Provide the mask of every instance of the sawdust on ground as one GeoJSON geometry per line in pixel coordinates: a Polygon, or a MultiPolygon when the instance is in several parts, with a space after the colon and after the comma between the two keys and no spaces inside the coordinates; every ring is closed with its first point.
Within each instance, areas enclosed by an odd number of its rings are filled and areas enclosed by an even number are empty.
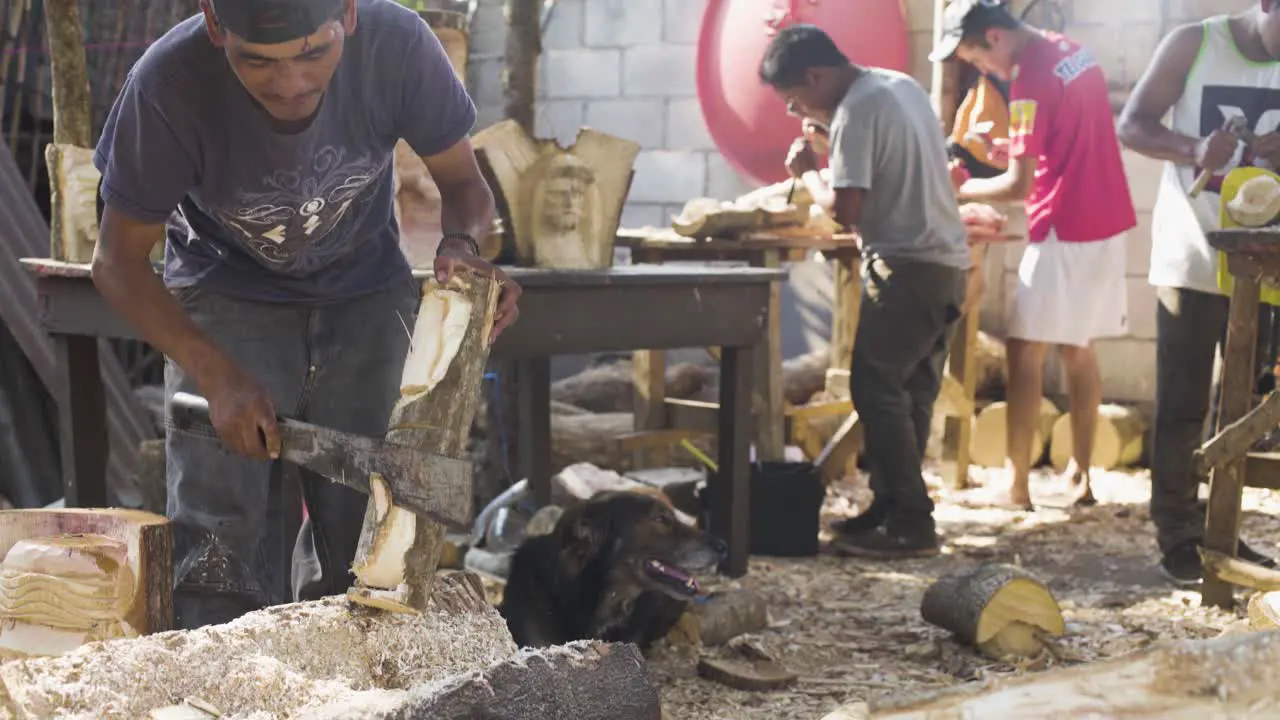
{"type": "MultiPolygon", "coordinates": [[[[1149,477],[1147,471],[1106,473],[1094,480],[1099,506],[1070,511],[1045,510],[1029,513],[965,507],[958,503],[964,494],[943,491],[937,473],[926,473],[937,507],[935,514],[946,543],[943,556],[925,560],[874,562],[831,555],[825,547],[819,557],[795,560],[753,557],[748,575],[735,583],[760,592],[769,602],[772,628],[748,638],[801,676],[789,689],[763,693],[741,692],[697,677],[695,656],[690,650],[668,646],[656,649],[651,665],[661,682],[665,709],[672,720],[818,720],[842,704],[939,689],[964,682],[1114,657],[1164,640],[1213,637],[1242,625],[1243,609],[1233,613],[1199,607],[1199,592],[1176,589],[1162,578],[1156,565],[1158,555],[1148,511],[1149,477]],[[923,590],[936,578],[952,569],[988,561],[1020,564],[1045,581],[1061,605],[1069,626],[1062,661],[1047,658],[1020,667],[993,662],[953,642],[947,632],[924,623],[918,609],[923,590]]],[[[1280,493],[1246,488],[1241,536],[1260,552],[1275,553],[1280,539],[1280,493]]],[[[834,485],[823,509],[824,526],[837,517],[854,515],[871,500],[863,478],[834,485]]],[[[973,477],[981,484],[985,470],[974,468],[973,477]]],[[[1049,476],[1041,472],[1034,483],[1048,483],[1049,476]]],[[[703,652],[724,654],[723,648],[703,652]]]]}

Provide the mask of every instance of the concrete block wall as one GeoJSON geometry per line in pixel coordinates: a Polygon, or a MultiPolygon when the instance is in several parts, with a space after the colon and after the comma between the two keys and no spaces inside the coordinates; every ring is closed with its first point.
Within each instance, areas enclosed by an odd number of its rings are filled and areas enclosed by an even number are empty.
{"type": "MultiPolygon", "coordinates": [[[[636,140],[643,146],[623,220],[626,226],[665,225],[687,199],[699,196],[730,198],[751,188],[716,152],[699,110],[694,81],[695,43],[706,0],[559,0],[545,30],[538,96],[538,132],[568,144],[581,124],[636,140]]],[[[1065,33],[1087,44],[1098,58],[1117,96],[1123,97],[1144,71],[1162,34],[1180,23],[1250,7],[1254,0],[1059,0],[1068,21],[1065,33]]],[[[1131,233],[1128,266],[1130,336],[1099,343],[1107,399],[1148,402],[1153,397],[1155,295],[1145,281],[1149,258],[1151,213],[1161,165],[1126,151],[1129,184],[1139,215],[1139,226],[1131,233]]],[[[502,52],[505,34],[501,0],[480,0],[472,26],[469,84],[479,108],[481,126],[502,118],[502,52]]],[[[1004,330],[1009,297],[1022,247],[1015,245],[993,252],[988,261],[988,292],[983,309],[983,328],[999,336],[1004,330]]],[[[932,41],[934,0],[903,0],[910,28],[911,75],[929,88],[932,70],[926,58],[932,41]]],[[[1046,376],[1048,393],[1062,392],[1064,383],[1053,361],[1046,376]]],[[[1025,7],[1027,0],[1018,0],[1014,7],[1025,7]]]]}

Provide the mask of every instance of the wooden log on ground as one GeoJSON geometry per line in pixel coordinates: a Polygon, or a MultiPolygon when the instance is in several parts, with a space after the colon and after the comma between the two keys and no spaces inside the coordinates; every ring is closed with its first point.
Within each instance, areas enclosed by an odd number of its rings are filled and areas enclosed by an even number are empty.
{"type": "Polygon", "coordinates": [[[1262,592],[1280,591],[1280,570],[1270,569],[1254,563],[1202,548],[1199,551],[1206,576],[1210,574],[1231,584],[1262,592]]]}
{"type": "Polygon", "coordinates": [[[768,607],[763,597],[749,589],[736,589],[712,593],[705,601],[693,604],[667,636],[677,643],[708,647],[723,645],[739,636],[764,630],[768,623],[768,607]]]}
{"type": "MultiPolygon", "coordinates": [[[[424,281],[421,302],[401,380],[401,395],[392,412],[387,434],[387,441],[418,448],[443,457],[466,458],[471,427],[478,407],[500,286],[493,278],[462,270],[442,285],[432,278],[424,281]]],[[[356,582],[347,594],[352,601],[394,611],[411,612],[425,608],[431,590],[430,586],[443,548],[444,526],[396,506],[382,478],[376,475],[370,477],[372,491],[353,567],[356,582]]]]}
{"type": "Polygon", "coordinates": [[[1260,439],[1280,425],[1280,392],[1271,392],[1260,404],[1246,415],[1225,427],[1195,452],[1195,459],[1201,471],[1205,472],[1225,465],[1231,461],[1244,456],[1260,439]]]}
{"type": "Polygon", "coordinates": [[[0,665],[0,695],[17,718],[81,717],[105,720],[146,718],[150,710],[179,703],[190,697],[201,698],[228,716],[306,717],[305,709],[336,703],[371,687],[402,690],[484,668],[510,657],[517,650],[500,615],[487,602],[479,579],[469,573],[444,573],[425,611],[417,614],[379,612],[350,603],[341,597],[277,606],[253,612],[227,624],[87,645],[67,656],[14,661],[0,665]]]}
{"type": "MultiPolygon", "coordinates": [[[[988,405],[979,412],[974,420],[970,446],[970,458],[972,463],[986,467],[1002,467],[1006,464],[1007,446],[1008,407],[1006,402],[998,401],[988,405]]],[[[1062,413],[1052,401],[1042,397],[1031,446],[1032,466],[1036,466],[1043,457],[1050,438],[1062,413]]]]}
{"type": "MultiPolygon", "coordinates": [[[[633,365],[629,360],[589,367],[572,376],[561,379],[552,384],[551,399],[597,413],[632,412],[635,406],[633,372],[633,365]]],[[[718,385],[718,372],[717,368],[687,363],[681,363],[669,367],[666,372],[665,397],[689,399],[708,388],[715,389],[718,385]]]]}
{"type": "Polygon", "coordinates": [[[657,720],[661,717],[660,694],[636,645],[581,641],[564,646],[522,651],[517,656],[488,668],[401,693],[372,691],[332,704],[307,715],[313,720],[398,720],[406,718],[430,718],[444,720],[461,720],[473,718],[499,718],[503,720],[540,720],[552,718],[572,718],[576,720],[657,720]]]}
{"type": "Polygon", "coordinates": [[[88,642],[123,637],[133,637],[169,630],[172,625],[171,584],[171,531],[166,517],[142,511],[123,509],[28,509],[0,511],[0,648],[0,660],[65,654],[88,642]]]}
{"type": "MultiPolygon", "coordinates": [[[[589,463],[603,469],[624,472],[634,469],[634,457],[631,451],[619,445],[618,438],[634,434],[634,416],[630,413],[601,413],[584,415],[553,415],[551,419],[551,454],[552,468],[556,471],[577,463],[589,463]]],[[[700,466],[699,461],[680,445],[671,448],[671,461],[677,465],[700,466]]],[[[699,450],[714,458],[714,441],[700,438],[692,441],[699,450]]]]}
{"type": "Polygon", "coordinates": [[[952,632],[960,642],[975,647],[992,659],[1036,657],[1045,649],[1044,636],[1058,637],[1065,633],[1065,622],[1057,602],[1046,587],[1021,569],[1011,565],[991,563],[959,571],[942,577],[927,589],[921,602],[921,615],[925,621],[952,632]]]}
{"type": "MultiPolygon", "coordinates": [[[[1135,463],[1142,457],[1144,440],[1148,426],[1147,417],[1137,408],[1103,403],[1099,409],[1091,466],[1105,470],[1126,467],[1135,463]]],[[[1057,419],[1053,427],[1050,443],[1050,460],[1054,468],[1060,472],[1066,468],[1072,455],[1072,434],[1070,413],[1066,413],[1057,419]]]]}
{"type": "Polygon", "coordinates": [[[561,147],[554,138],[534,138],[515,120],[505,120],[483,129],[473,140],[480,158],[495,181],[494,194],[502,194],[503,222],[515,239],[517,265],[563,269],[598,269],[612,266],[614,241],[640,146],[633,141],[583,127],[570,147],[561,147]]]}
{"type": "Polygon", "coordinates": [[[1140,720],[1204,720],[1208,718],[1273,717],[1280,711],[1280,632],[1258,632],[1201,639],[1162,643],[1107,661],[959,686],[921,696],[872,702],[872,720],[937,720],[943,718],[1018,718],[1022,720],[1059,720],[1065,718],[1122,718],[1140,720]]]}

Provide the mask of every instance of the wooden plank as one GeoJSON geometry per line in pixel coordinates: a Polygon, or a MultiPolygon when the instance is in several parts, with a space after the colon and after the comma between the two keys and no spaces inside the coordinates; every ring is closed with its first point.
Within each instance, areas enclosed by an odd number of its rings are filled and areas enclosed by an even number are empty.
{"type": "MultiPolygon", "coordinates": [[[[670,446],[677,444],[684,440],[691,440],[703,437],[714,437],[713,433],[707,433],[684,429],[666,429],[640,431],[615,437],[614,442],[619,453],[641,453],[661,448],[668,451],[666,455],[670,455],[669,450],[670,446]]],[[[666,465],[661,465],[657,467],[666,467],[666,465]]]]}
{"type": "Polygon", "coordinates": [[[1280,392],[1273,391],[1258,405],[1241,418],[1223,428],[1194,454],[1200,470],[1205,471],[1221,466],[1246,454],[1252,446],[1268,432],[1280,425],[1280,392]]]}
{"type": "MultiPolygon", "coordinates": [[[[632,353],[634,406],[634,428],[637,432],[663,429],[667,422],[665,403],[665,385],[666,357],[664,352],[659,350],[637,350],[632,353]]],[[[645,448],[633,456],[633,468],[638,469],[649,467],[664,467],[669,464],[670,456],[669,448],[664,444],[645,448]]]]}
{"type": "Polygon", "coordinates": [[[1280,453],[1272,452],[1261,452],[1257,453],[1248,453],[1246,462],[1245,487],[1280,490],[1280,453]]]}
{"type": "Polygon", "coordinates": [[[950,350],[948,372],[944,379],[943,386],[952,409],[947,418],[944,439],[943,457],[955,463],[949,482],[951,489],[962,489],[968,486],[970,459],[970,447],[977,380],[976,350],[980,316],[976,304],[961,320],[961,325],[950,350]]]}
{"type": "MultiPolygon", "coordinates": [[[[672,398],[666,398],[665,403],[667,419],[667,426],[672,429],[686,430],[695,432],[710,433],[715,432],[719,422],[720,407],[718,403],[672,398]]],[[[723,363],[723,354],[720,361],[723,363]]]]}
{"type": "MultiPolygon", "coordinates": [[[[1248,413],[1253,391],[1258,307],[1260,299],[1260,279],[1255,275],[1235,275],[1230,305],[1219,413],[1216,427],[1223,428],[1248,413]]],[[[1212,471],[1210,475],[1210,487],[1204,543],[1204,549],[1235,557],[1239,532],[1240,510],[1246,467],[1246,459],[1240,458],[1212,471]]],[[[1228,608],[1233,605],[1232,587],[1214,575],[1206,568],[1201,590],[1202,604],[1228,608]]]]}
{"type": "Polygon", "coordinates": [[[63,335],[51,335],[54,350],[57,384],[53,391],[58,403],[61,457],[65,505],[69,508],[103,508],[108,506],[106,471],[108,452],[107,412],[104,386],[99,373],[99,342],[96,337],[63,335]]]}
{"type": "MultiPolygon", "coordinates": [[[[757,459],[767,462],[782,461],[785,453],[784,417],[784,402],[782,382],[782,358],[780,321],[781,309],[781,281],[774,281],[770,285],[765,331],[765,341],[756,346],[757,355],[753,363],[755,379],[752,395],[757,459]]],[[[753,264],[767,268],[776,269],[782,267],[778,250],[768,250],[760,253],[753,264]]]]}
{"type": "Polygon", "coordinates": [[[830,350],[831,355],[830,366],[833,370],[850,371],[861,303],[862,284],[859,261],[852,258],[840,258],[835,261],[834,272],[834,296],[830,350]]]}

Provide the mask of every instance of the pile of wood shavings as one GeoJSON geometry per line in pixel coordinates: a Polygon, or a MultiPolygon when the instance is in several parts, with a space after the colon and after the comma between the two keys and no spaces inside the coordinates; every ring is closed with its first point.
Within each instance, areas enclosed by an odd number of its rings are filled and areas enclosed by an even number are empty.
{"type": "MultiPolygon", "coordinates": [[[[1148,514],[1149,478],[1145,472],[1112,472],[1095,479],[1099,506],[1084,509],[1027,513],[961,506],[963,495],[944,491],[936,473],[927,474],[947,547],[939,558],[884,563],[822,554],[812,559],[753,558],[748,576],[724,585],[743,585],[763,594],[770,606],[771,628],[748,637],[802,677],[790,689],[758,693],[737,691],[697,677],[695,649],[667,646],[656,649],[651,665],[662,684],[664,707],[672,720],[818,720],[842,704],[924,692],[988,678],[1038,672],[1054,667],[1120,656],[1164,640],[1207,638],[1242,630],[1244,614],[1200,607],[1198,592],[1174,589],[1158,573],[1154,530],[1148,514]],[[1021,564],[1045,580],[1059,601],[1068,622],[1068,634],[1060,643],[1060,655],[1014,665],[994,662],[954,642],[947,633],[922,621],[918,605],[927,585],[952,568],[990,561],[1021,564]]],[[[1280,542],[1280,493],[1246,488],[1242,536],[1256,549],[1274,555],[1280,542]]],[[[824,509],[823,523],[861,511],[872,499],[863,476],[833,486],[824,509]]],[[[731,650],[711,647],[703,653],[725,657],[731,650]]],[[[1034,481],[1044,488],[1050,478],[1041,472],[1034,481]]],[[[985,473],[975,467],[975,480],[985,473]]]]}
{"type": "Polygon", "coordinates": [[[144,718],[154,708],[180,703],[187,697],[199,697],[220,709],[228,719],[280,720],[363,691],[380,690],[395,693],[425,682],[485,668],[510,656],[516,650],[501,618],[485,605],[463,612],[445,612],[433,609],[418,615],[382,613],[351,606],[343,597],[333,597],[321,601],[286,605],[252,613],[226,625],[88,645],[66,656],[13,662],[0,666],[0,678],[16,706],[31,717],[92,718],[99,720],[144,718]]]}

